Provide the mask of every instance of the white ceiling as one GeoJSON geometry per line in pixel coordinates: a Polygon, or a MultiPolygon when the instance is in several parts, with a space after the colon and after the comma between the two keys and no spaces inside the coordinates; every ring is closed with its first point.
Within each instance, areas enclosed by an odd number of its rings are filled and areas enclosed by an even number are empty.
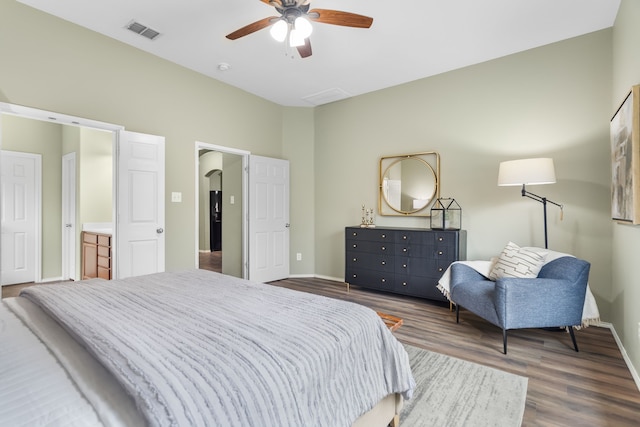
{"type": "Polygon", "coordinates": [[[296,51],[287,53],[284,45],[273,40],[267,28],[234,41],[226,39],[225,35],[250,23],[269,16],[279,16],[274,8],[257,0],[19,0],[20,2],[75,23],[284,106],[314,106],[408,82],[610,27],[614,22],[621,0],[407,0],[403,1],[361,0],[311,0],[311,8],[334,9],[374,17],[372,28],[362,29],[315,23],[311,41],[313,56],[300,59],[296,51]],[[132,19],[160,32],[161,36],[151,41],[124,28],[132,19]],[[222,63],[230,64],[228,71],[220,71],[217,66],[222,63]]]}

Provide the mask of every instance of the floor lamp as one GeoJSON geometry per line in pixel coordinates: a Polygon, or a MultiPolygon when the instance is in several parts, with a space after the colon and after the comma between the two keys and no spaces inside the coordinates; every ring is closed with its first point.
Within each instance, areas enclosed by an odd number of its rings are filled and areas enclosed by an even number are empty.
{"type": "Polygon", "coordinates": [[[547,217],[547,203],[550,203],[561,208],[561,220],[562,218],[563,206],[546,198],[532,193],[526,190],[525,186],[530,185],[551,184],[556,182],[553,159],[549,158],[533,158],[501,162],[499,167],[498,186],[522,186],[521,195],[543,203],[544,221],[544,234],[545,248],[548,248],[547,217]]]}

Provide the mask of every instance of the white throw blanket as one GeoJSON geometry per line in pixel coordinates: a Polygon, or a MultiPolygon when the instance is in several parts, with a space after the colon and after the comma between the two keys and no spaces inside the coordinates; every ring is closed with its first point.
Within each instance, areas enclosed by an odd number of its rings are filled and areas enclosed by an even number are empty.
{"type": "Polygon", "coordinates": [[[113,281],[95,281],[53,286],[33,286],[20,293],[40,306],[84,345],[117,379],[132,397],[150,426],[321,426],[325,425],[350,426],[355,419],[389,394],[400,393],[409,399],[415,386],[406,352],[374,311],[361,305],[252,282],[201,270],[178,273],[163,273],[113,281]]]}
{"type": "MultiPolygon", "coordinates": [[[[600,322],[600,316],[597,304],[589,286],[587,286],[583,311],[582,316],[582,323],[581,327],[587,327],[591,325],[598,325],[600,322]]],[[[489,261],[478,260],[470,261],[458,261],[451,264],[452,265],[458,263],[466,265],[470,267],[485,277],[488,278],[490,272],[496,259],[489,261]]],[[[451,267],[450,265],[439,281],[437,287],[445,296],[450,301],[450,293],[451,267]]],[[[564,256],[573,256],[568,254],[562,253],[540,248],[528,247],[525,249],[533,250],[546,255],[545,263],[564,256]]]]}

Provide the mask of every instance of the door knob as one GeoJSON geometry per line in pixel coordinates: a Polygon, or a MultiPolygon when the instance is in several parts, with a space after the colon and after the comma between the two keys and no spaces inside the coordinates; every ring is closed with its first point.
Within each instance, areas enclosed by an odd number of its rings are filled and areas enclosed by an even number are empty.
{"type": "Polygon", "coordinates": [[[157,234],[161,234],[165,231],[164,230],[163,228],[157,228],[157,231],[156,229],[157,234]]]}

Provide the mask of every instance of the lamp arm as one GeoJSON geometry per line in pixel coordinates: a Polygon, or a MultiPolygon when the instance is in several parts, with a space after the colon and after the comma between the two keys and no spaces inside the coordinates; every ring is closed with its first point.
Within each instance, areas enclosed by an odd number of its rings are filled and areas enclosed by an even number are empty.
{"type": "Polygon", "coordinates": [[[561,221],[563,218],[563,205],[549,200],[545,197],[540,196],[530,192],[525,189],[525,183],[522,187],[521,193],[523,197],[527,197],[542,203],[543,204],[544,220],[544,234],[545,248],[548,248],[547,218],[547,211],[546,209],[547,203],[550,203],[560,207],[561,212],[560,219],[561,221]]]}
{"type": "Polygon", "coordinates": [[[523,197],[527,197],[537,201],[543,203],[543,204],[550,203],[557,206],[562,210],[563,209],[563,205],[550,200],[545,197],[539,196],[526,190],[525,188],[525,184],[523,184],[522,188],[521,193],[523,197]]]}

